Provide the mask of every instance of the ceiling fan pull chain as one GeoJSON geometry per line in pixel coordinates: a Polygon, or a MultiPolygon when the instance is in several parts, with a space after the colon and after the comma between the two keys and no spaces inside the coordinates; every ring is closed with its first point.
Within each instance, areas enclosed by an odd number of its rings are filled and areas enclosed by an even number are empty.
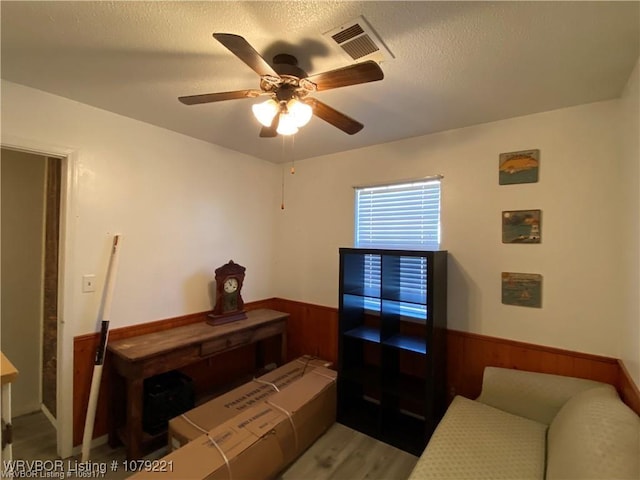
{"type": "MultiPolygon", "coordinates": [[[[283,164],[283,167],[281,171],[281,210],[284,210],[285,208],[284,200],[285,196],[285,175],[284,173],[285,169],[283,164]]],[[[282,145],[281,154],[283,161],[284,159],[284,148],[285,136],[281,136],[282,138],[282,145]]]]}
{"type": "Polygon", "coordinates": [[[295,136],[292,135],[291,138],[291,164],[290,173],[291,175],[295,174],[295,158],[293,154],[295,141],[295,136]]]}

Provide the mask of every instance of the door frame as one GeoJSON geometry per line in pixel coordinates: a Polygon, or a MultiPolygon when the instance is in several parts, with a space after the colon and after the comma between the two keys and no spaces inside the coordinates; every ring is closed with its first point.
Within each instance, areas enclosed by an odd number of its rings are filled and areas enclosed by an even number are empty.
{"type": "Polygon", "coordinates": [[[61,178],[60,203],[58,293],[57,391],[56,396],[57,453],[62,458],[70,457],[73,452],[73,346],[75,320],[73,314],[75,263],[74,245],[77,215],[76,210],[76,201],[78,190],[78,175],[79,151],[73,148],[2,134],[0,147],[45,156],[61,158],[61,178]]]}

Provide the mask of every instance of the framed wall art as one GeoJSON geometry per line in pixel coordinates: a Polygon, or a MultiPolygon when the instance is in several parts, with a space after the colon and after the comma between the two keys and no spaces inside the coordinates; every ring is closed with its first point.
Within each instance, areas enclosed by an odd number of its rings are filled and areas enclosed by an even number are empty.
{"type": "Polygon", "coordinates": [[[512,211],[502,211],[502,243],[541,243],[541,210],[516,210],[512,211]]]}
{"type": "Polygon", "coordinates": [[[508,305],[523,306],[528,307],[541,308],[542,284],[542,274],[502,272],[502,303],[508,305]]]}
{"type": "Polygon", "coordinates": [[[499,184],[503,185],[529,183],[533,183],[538,182],[539,165],[540,153],[538,149],[505,153],[499,154],[499,184]]]}

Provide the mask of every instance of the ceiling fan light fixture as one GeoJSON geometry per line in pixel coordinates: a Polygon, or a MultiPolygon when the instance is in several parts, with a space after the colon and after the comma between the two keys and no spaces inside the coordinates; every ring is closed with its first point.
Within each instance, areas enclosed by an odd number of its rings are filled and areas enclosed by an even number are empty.
{"type": "Polygon", "coordinates": [[[298,132],[298,127],[297,127],[295,119],[292,114],[287,112],[280,113],[279,123],[277,129],[277,133],[283,135],[292,135],[298,132]]]}
{"type": "Polygon", "coordinates": [[[291,99],[287,105],[287,109],[290,115],[292,115],[294,121],[297,127],[302,127],[306,125],[310,120],[312,116],[313,112],[311,106],[296,99],[291,99]]]}
{"type": "Polygon", "coordinates": [[[279,104],[273,99],[269,99],[269,100],[252,106],[252,110],[255,117],[263,126],[269,127],[272,123],[273,119],[280,109],[279,104]]]}
{"type": "MultiPolygon", "coordinates": [[[[213,37],[260,76],[260,91],[255,89],[182,96],[177,99],[186,106],[267,95],[271,98],[265,102],[251,106],[254,116],[263,127],[258,135],[262,138],[271,138],[279,135],[292,135],[298,132],[298,128],[307,124],[312,116],[316,116],[347,134],[352,135],[362,130],[363,125],[350,117],[307,95],[325,90],[383,80],[384,75],[377,62],[369,60],[310,76],[298,66],[298,60],[292,55],[281,53],[274,56],[272,67],[242,36],[229,33],[214,33],[213,37]]],[[[340,39],[347,40],[356,35],[355,30],[364,30],[358,23],[355,29],[349,27],[347,34],[340,35],[340,39]]]]}

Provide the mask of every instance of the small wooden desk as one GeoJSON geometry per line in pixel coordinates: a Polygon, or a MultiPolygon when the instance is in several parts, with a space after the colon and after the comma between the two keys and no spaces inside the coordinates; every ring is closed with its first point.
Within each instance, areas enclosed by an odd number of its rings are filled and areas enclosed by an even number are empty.
{"type": "MultiPolygon", "coordinates": [[[[126,420],[122,431],[118,432],[121,420],[117,403],[112,400],[112,412],[109,431],[109,444],[114,447],[120,441],[125,444],[128,461],[138,459],[167,436],[150,437],[142,431],[143,405],[143,382],[147,378],[192,364],[233,349],[274,336],[281,336],[281,364],[286,360],[286,324],[289,314],[267,309],[259,309],[246,312],[248,318],[231,323],[213,326],[206,323],[204,316],[202,322],[144,335],[129,338],[109,343],[108,347],[113,365],[112,387],[118,384],[118,376],[124,378],[126,385],[126,420]]],[[[258,355],[256,361],[256,369],[262,366],[263,359],[258,355]]]]}

